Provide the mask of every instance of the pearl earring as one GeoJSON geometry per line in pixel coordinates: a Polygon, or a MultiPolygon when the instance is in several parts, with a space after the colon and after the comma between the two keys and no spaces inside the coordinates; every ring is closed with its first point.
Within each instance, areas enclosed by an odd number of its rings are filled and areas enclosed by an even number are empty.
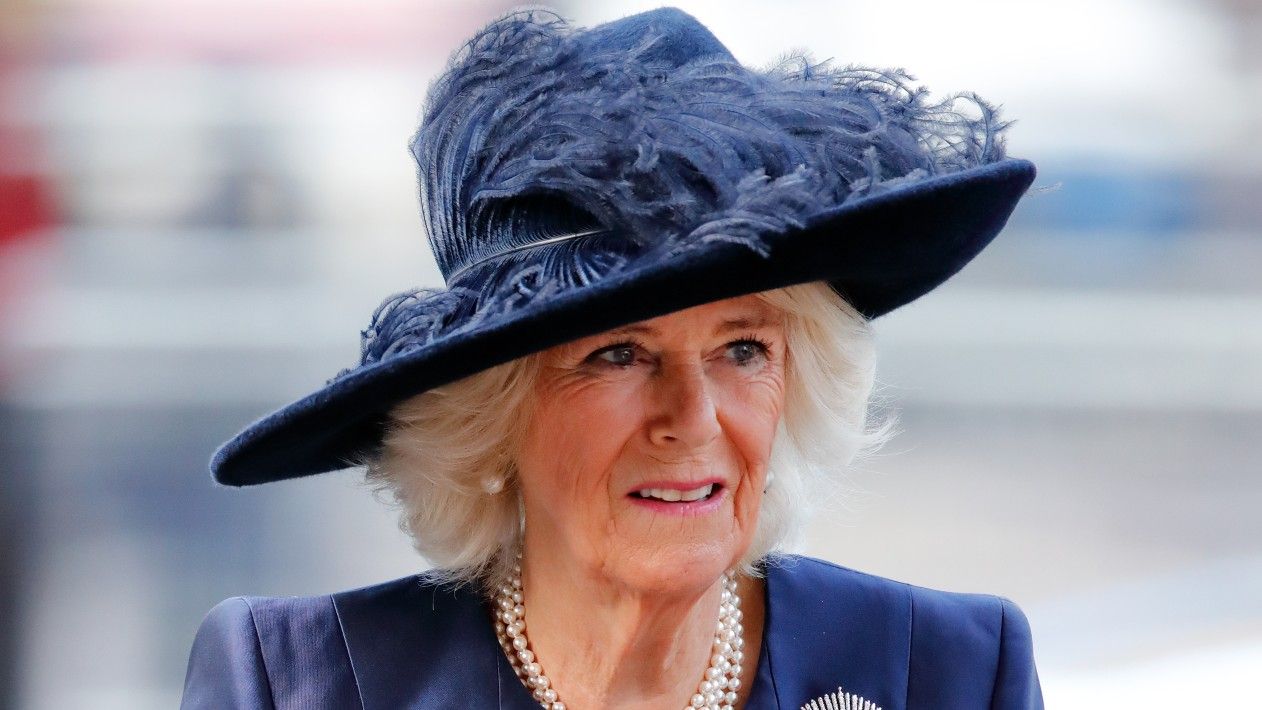
{"type": "Polygon", "coordinates": [[[497,494],[503,490],[505,486],[505,478],[497,475],[488,475],[482,478],[481,485],[484,491],[489,495],[493,495],[497,494]]]}
{"type": "Polygon", "coordinates": [[[769,471],[765,479],[764,486],[764,492],[769,488],[775,477],[774,471],[769,471]]]}

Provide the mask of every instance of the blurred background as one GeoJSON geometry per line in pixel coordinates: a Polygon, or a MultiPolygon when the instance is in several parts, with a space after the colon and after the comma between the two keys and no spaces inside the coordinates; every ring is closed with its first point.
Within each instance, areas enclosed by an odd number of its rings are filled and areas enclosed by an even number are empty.
{"type": "MultiPolygon", "coordinates": [[[[484,1],[0,0],[0,708],[170,708],[178,706],[190,642],[205,612],[226,596],[320,594],[392,579],[424,568],[387,507],[372,497],[354,470],[241,490],[215,486],[206,468],[211,451],[251,420],[309,392],[358,359],[358,333],[384,296],[416,285],[442,285],[421,228],[408,142],[429,83],[463,39],[513,3],[484,1]]],[[[1262,90],[1262,3],[1251,0],[855,1],[679,2],[748,65],[764,66],[789,47],[808,47],[817,60],[904,67],[936,97],[968,88],[1001,105],[1011,127],[1008,153],[1039,165],[1035,186],[993,245],[936,293],[877,320],[882,391],[904,432],[852,476],[864,493],[816,520],[800,549],[845,565],[931,587],[1006,594],[1028,613],[1048,708],[1247,706],[1262,662],[1262,90]]],[[[592,26],[663,2],[553,2],[579,25],[592,26]]]]}

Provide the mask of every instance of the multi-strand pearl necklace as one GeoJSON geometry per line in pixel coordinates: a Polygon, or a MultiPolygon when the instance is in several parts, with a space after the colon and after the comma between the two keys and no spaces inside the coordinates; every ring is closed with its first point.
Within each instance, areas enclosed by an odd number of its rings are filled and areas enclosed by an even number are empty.
{"type": "MultiPolygon", "coordinates": [[[[719,615],[712,650],[711,663],[686,709],[733,710],[741,683],[741,665],[744,657],[742,616],[735,572],[724,572],[719,615]]],[[[509,582],[501,586],[496,595],[496,630],[500,643],[518,676],[544,708],[551,710],[565,710],[565,706],[542,669],[526,638],[520,560],[520,551],[509,582]]]]}

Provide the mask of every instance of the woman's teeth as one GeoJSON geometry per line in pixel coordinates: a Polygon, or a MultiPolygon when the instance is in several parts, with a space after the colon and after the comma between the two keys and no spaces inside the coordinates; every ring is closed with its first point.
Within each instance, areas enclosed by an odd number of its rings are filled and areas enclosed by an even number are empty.
{"type": "Polygon", "coordinates": [[[685,490],[652,488],[639,490],[637,494],[643,498],[652,498],[670,502],[687,502],[699,500],[708,497],[713,491],[716,484],[708,484],[691,490],[685,490]]]}

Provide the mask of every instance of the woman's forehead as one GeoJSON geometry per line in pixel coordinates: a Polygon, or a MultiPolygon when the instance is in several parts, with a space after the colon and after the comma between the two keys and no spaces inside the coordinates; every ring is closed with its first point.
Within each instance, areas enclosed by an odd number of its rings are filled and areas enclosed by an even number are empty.
{"type": "Polygon", "coordinates": [[[698,305],[611,329],[610,332],[628,331],[635,332],[653,332],[672,323],[687,321],[691,327],[708,324],[712,324],[717,328],[729,323],[737,323],[739,327],[755,327],[778,324],[783,318],[783,314],[776,308],[753,294],[740,296],[698,305]]]}

